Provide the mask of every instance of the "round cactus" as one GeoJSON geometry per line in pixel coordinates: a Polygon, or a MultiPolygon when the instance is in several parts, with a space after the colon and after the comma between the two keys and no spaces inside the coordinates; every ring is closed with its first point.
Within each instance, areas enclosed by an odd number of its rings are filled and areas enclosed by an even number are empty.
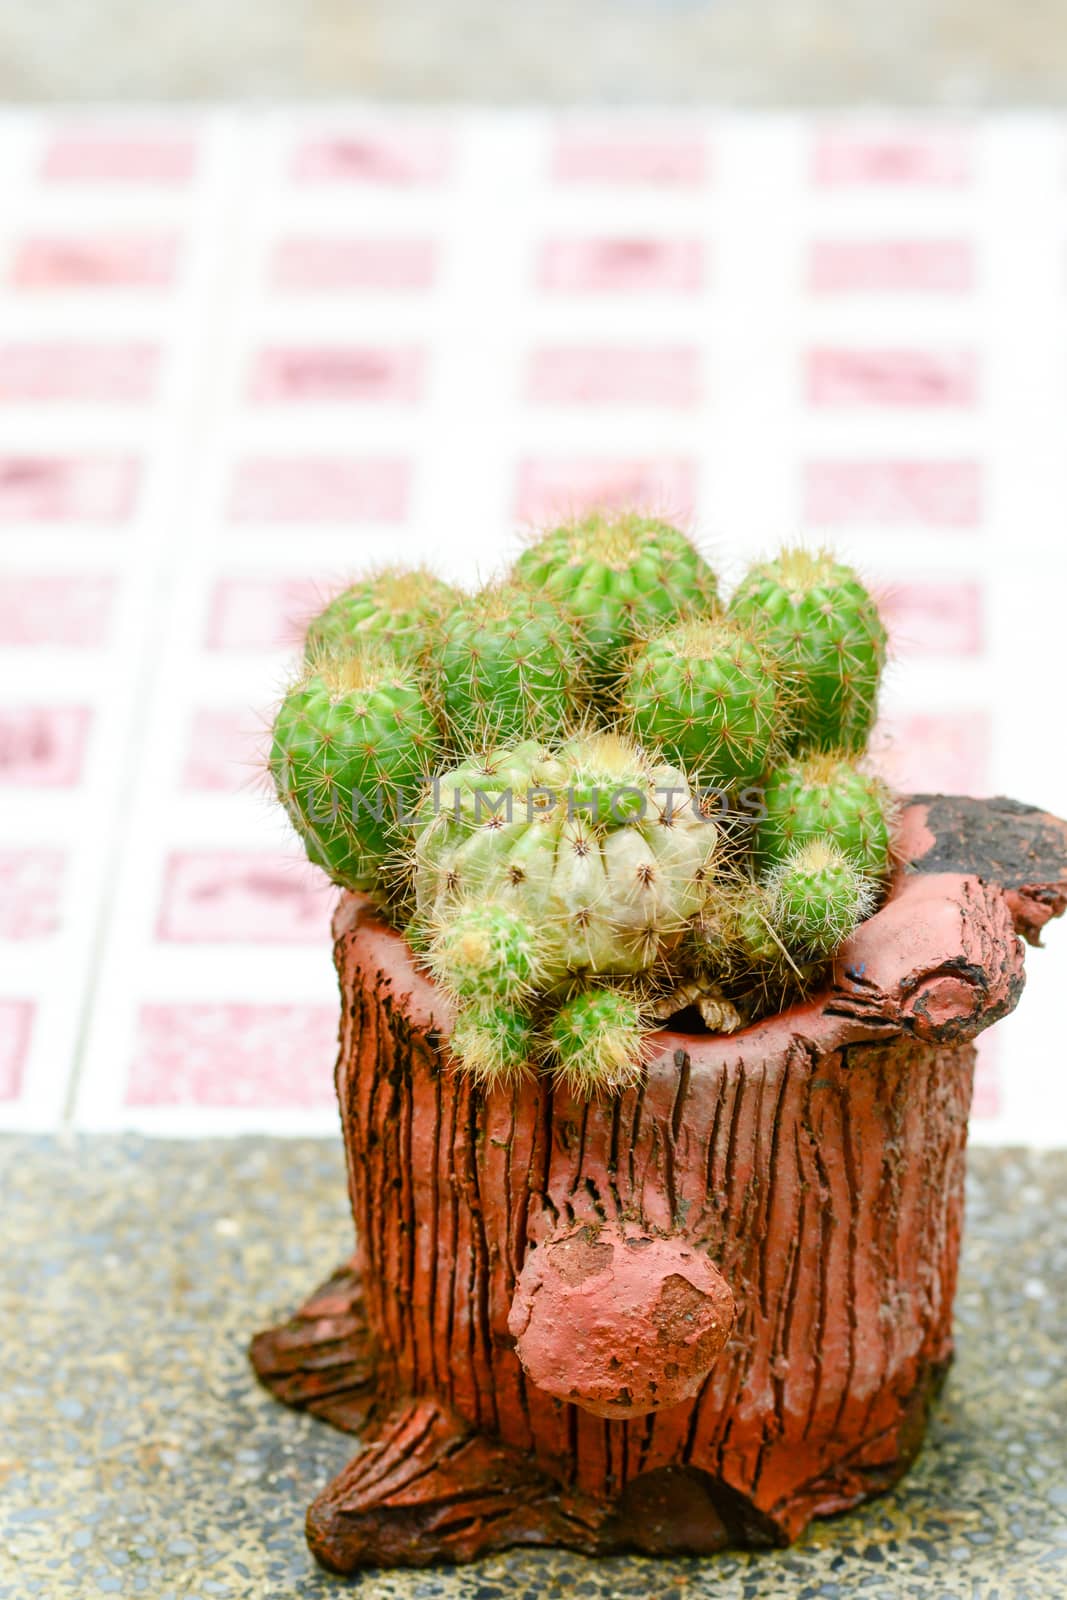
{"type": "Polygon", "coordinates": [[[758,861],[765,866],[784,860],[796,846],[829,836],[867,877],[882,882],[890,872],[894,806],[889,790],[882,781],[839,754],[822,753],[795,758],[770,774],[764,789],[765,817],[756,824],[754,845],[758,861]]]}
{"type": "Polygon", "coordinates": [[[657,744],[704,782],[728,787],[752,782],[764,770],[783,737],[784,700],[780,668],[751,631],[724,617],[686,623],[652,639],[636,652],[623,692],[623,711],[639,736],[657,744]]]}
{"type": "Polygon", "coordinates": [[[425,569],[385,568],[364,578],[338,593],[310,623],[305,634],[305,658],[311,663],[325,653],[344,653],[372,643],[402,659],[414,660],[426,646],[428,636],[462,599],[460,593],[425,569]]]}
{"type": "Polygon", "coordinates": [[[636,993],[630,989],[589,984],[581,988],[562,1003],[548,1026],[547,1037],[554,1059],[556,1077],[573,1093],[583,1099],[600,1092],[620,1092],[640,1078],[648,1037],[646,1008],[636,993]]]}
{"type": "Polygon", "coordinates": [[[430,926],[444,921],[452,904],[488,897],[521,910],[552,954],[545,963],[560,975],[587,972],[631,973],[643,971],[673,945],[706,896],[719,833],[695,808],[684,775],[672,767],[650,763],[634,745],[614,734],[578,737],[552,752],[531,743],[491,753],[481,774],[469,763],[439,775],[420,806],[414,857],[415,897],[419,918],[430,926]],[[604,785],[592,817],[590,776],[595,772],[604,785]]]}
{"type": "Polygon", "coordinates": [[[453,611],[443,624],[434,651],[437,689],[449,732],[456,743],[482,743],[557,733],[576,719],[576,688],[580,656],[579,641],[573,628],[548,603],[519,588],[503,586],[483,591],[453,611]]]}
{"type": "Polygon", "coordinates": [[[844,851],[829,838],[817,838],[800,845],[770,871],[766,883],[773,925],[788,949],[802,958],[827,957],[834,952],[874,908],[875,888],[844,851]]]}
{"type": "Polygon", "coordinates": [[[798,749],[863,751],[875,717],[879,682],[886,655],[887,637],[875,603],[852,569],[834,560],[830,553],[788,548],[774,560],[751,568],[731,600],[729,611],[739,622],[760,628],[770,649],[780,658],[793,687],[793,747],[798,749]]]}
{"type": "Polygon", "coordinates": [[[449,908],[430,940],[427,963],[439,983],[461,1001],[477,1004],[514,1003],[525,998],[560,971],[558,954],[553,953],[551,944],[519,909],[488,900],[478,900],[449,908]]]}
{"type": "Polygon", "coordinates": [[[518,1005],[496,1002],[479,1009],[460,1009],[452,1026],[450,1044],[453,1054],[475,1081],[487,1087],[514,1081],[529,1071],[537,1053],[537,1038],[534,1023],[518,1005]]]}
{"type": "Polygon", "coordinates": [[[304,843],[309,859],[345,887],[367,891],[382,887],[382,874],[403,839],[398,823],[406,793],[409,801],[420,787],[437,754],[436,724],[411,666],[366,647],[352,656],[325,657],[310,666],[285,696],[274,723],[269,765],[276,793],[304,843]]]}
{"type": "Polygon", "coordinates": [[[586,642],[591,680],[600,689],[611,683],[622,666],[624,652],[635,640],[668,623],[715,610],[717,598],[716,576],[688,539],[670,524],[631,513],[617,514],[596,513],[548,532],[521,555],[513,570],[517,581],[545,598],[572,618],[586,642]]]}

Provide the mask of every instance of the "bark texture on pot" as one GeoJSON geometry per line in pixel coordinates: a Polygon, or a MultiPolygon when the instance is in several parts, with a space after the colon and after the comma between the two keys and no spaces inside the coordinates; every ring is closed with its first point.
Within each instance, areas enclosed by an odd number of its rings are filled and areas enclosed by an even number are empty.
{"type": "Polygon", "coordinates": [[[556,1543],[587,1551],[710,1552],[731,1543],[787,1543],[810,1521],[886,1487],[919,1449],[929,1402],[949,1362],[975,1034],[1012,1009],[1023,987],[1022,943],[1067,905],[1067,827],[1014,802],[921,798],[905,814],[905,858],[890,901],[846,946],[825,994],[731,1037],[662,1031],[640,1086],[603,1102],[577,1103],[543,1080],[484,1095],[453,1070],[447,1050],[448,1010],[401,940],[355,895],[343,899],[334,926],[343,1005],[337,1079],[358,1253],[287,1325],[253,1341],[255,1370],[277,1396],[362,1435],[363,1449],[308,1511],[311,1549],[330,1568],[460,1561],[516,1543],[556,1543]]]}

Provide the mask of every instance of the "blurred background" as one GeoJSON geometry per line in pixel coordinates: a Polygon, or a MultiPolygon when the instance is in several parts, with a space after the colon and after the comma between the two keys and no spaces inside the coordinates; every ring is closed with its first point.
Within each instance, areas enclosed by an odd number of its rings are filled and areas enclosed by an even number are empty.
{"type": "Polygon", "coordinates": [[[0,21],[0,87],[8,100],[323,100],[370,96],[426,101],[608,103],[897,106],[1062,105],[1067,87],[1067,19],[1063,0],[1029,0],[1022,6],[995,0],[901,0],[890,6],[867,0],[843,6],[831,0],[544,0],[535,6],[514,0],[263,0],[185,0],[179,5],[149,8],[140,0],[53,0],[46,8],[10,0],[0,21]]]}
{"type": "MultiPolygon", "coordinates": [[[[800,533],[835,544],[880,590],[894,638],[877,759],[901,788],[1004,792],[1067,812],[1058,725],[1067,371],[1067,6],[940,3],[834,6],[827,0],[590,0],[585,4],[188,4],[8,5],[0,21],[0,798],[0,1127],[334,1134],[330,889],[301,860],[257,775],[264,730],[304,621],[320,600],[368,561],[426,559],[464,581],[502,565],[523,530],[589,503],[640,503],[677,518],[705,544],[730,583],[753,557],[800,533]]],[[[1034,955],[1028,1004],[983,1044],[974,1127],[979,1140],[1047,1143],[1067,1140],[1067,1075],[1060,1070],[1057,956],[1034,955]]]]}

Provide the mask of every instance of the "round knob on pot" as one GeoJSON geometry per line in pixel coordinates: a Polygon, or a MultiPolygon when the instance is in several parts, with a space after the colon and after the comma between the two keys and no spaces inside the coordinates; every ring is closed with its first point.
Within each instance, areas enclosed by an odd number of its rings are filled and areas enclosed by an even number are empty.
{"type": "Polygon", "coordinates": [[[617,1222],[558,1231],[529,1253],[517,1280],[508,1325],[527,1376],[537,1387],[602,1417],[638,1417],[695,1396],[730,1334],[736,1310],[731,1289],[707,1257],[680,1235],[664,1237],[617,1222]]]}

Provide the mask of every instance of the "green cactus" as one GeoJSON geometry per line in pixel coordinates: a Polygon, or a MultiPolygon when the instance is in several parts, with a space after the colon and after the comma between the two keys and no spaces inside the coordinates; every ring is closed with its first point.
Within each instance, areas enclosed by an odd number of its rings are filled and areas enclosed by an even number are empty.
{"type": "Polygon", "coordinates": [[[586,644],[590,682],[600,692],[611,685],[622,667],[624,652],[633,642],[659,627],[692,616],[710,614],[717,606],[717,583],[713,571],[681,532],[664,522],[631,513],[595,513],[547,533],[521,555],[513,569],[516,580],[567,614],[581,631],[586,644]]]}
{"type": "Polygon", "coordinates": [[[797,757],[770,774],[764,788],[765,817],[755,825],[754,847],[758,862],[765,867],[781,861],[796,847],[813,839],[830,837],[850,858],[865,876],[882,883],[890,872],[895,807],[888,786],[844,756],[830,752],[797,757]]]}
{"type": "Polygon", "coordinates": [[[787,672],[794,692],[793,749],[863,751],[875,718],[879,683],[886,656],[887,636],[875,603],[852,569],[834,560],[830,553],[787,548],[774,560],[751,568],[730,602],[730,614],[743,624],[758,627],[787,672]]]}
{"type": "Polygon", "coordinates": [[[562,971],[559,952],[520,908],[481,898],[449,907],[431,936],[426,961],[438,983],[460,1001],[481,1005],[496,1003],[512,1004],[524,1000],[562,971]]]}
{"type": "Polygon", "coordinates": [[[600,1092],[619,1092],[638,1081],[644,1062],[649,1034],[647,1009],[634,989],[587,983],[561,1004],[546,1030],[558,1080],[578,1098],[587,1098],[600,1092]]]}
{"type": "Polygon", "coordinates": [[[420,788],[439,751],[436,724],[412,667],[367,646],[350,656],[325,656],[309,665],[285,697],[275,719],[269,763],[275,790],[313,863],[325,869],[336,884],[364,891],[387,888],[383,880],[396,850],[406,842],[399,824],[404,791],[409,801],[420,788]]]}
{"type": "Polygon", "coordinates": [[[305,659],[312,663],[326,653],[345,653],[374,643],[401,659],[415,660],[425,648],[428,638],[449,612],[463,602],[460,593],[424,568],[387,567],[356,582],[334,597],[308,626],[305,637],[305,659]]]}
{"type": "Polygon", "coordinates": [[[856,763],[871,723],[887,641],[874,605],[853,572],[827,555],[791,550],[750,572],[724,615],[712,570],[676,527],[640,515],[595,513],[550,531],[518,559],[509,582],[463,596],[427,572],[386,568],[345,589],[309,625],[302,676],[287,693],[275,720],[269,765],[276,792],[314,861],[340,885],[375,895],[453,1005],[451,1047],[459,1067],[487,1089],[540,1068],[582,1097],[637,1082],[653,1022],[691,1004],[720,1032],[796,1000],[825,978],[829,956],[867,913],[890,873],[894,808],[887,788],[856,763]],[[729,815],[721,829],[702,811],[695,782],[736,795],[741,811],[762,793],[766,811],[747,832],[729,815]]]}
{"type": "Polygon", "coordinates": [[[454,1056],[474,1081],[488,1088],[513,1082],[530,1071],[537,1055],[538,1041],[534,1023],[518,1005],[498,1002],[481,1008],[459,1010],[451,1029],[450,1044],[454,1056]]]}
{"type": "Polygon", "coordinates": [[[802,959],[827,958],[852,934],[858,924],[872,911],[876,896],[872,882],[857,868],[852,859],[830,838],[814,838],[798,846],[768,873],[765,884],[770,903],[770,916],[776,932],[790,951],[802,959]]]}
{"type": "Polygon", "coordinates": [[[552,752],[531,743],[491,753],[483,774],[468,763],[439,775],[420,807],[414,854],[414,888],[418,919],[426,926],[443,925],[455,904],[487,898],[516,908],[537,931],[545,952],[545,966],[557,979],[580,973],[636,973],[645,970],[674,945],[708,893],[718,832],[695,808],[683,773],[665,765],[653,765],[634,745],[616,734],[579,736],[552,752]],[[604,790],[593,821],[589,775],[595,773],[604,790]]]}
{"type": "Polygon", "coordinates": [[[785,704],[780,668],[752,631],[724,617],[686,623],[652,639],[636,652],[622,694],[622,709],[638,736],[662,746],[666,753],[706,783],[728,788],[750,783],[760,775],[783,744],[785,704]]]}
{"type": "Polygon", "coordinates": [[[452,611],[443,624],[433,652],[437,691],[453,742],[482,745],[515,739],[556,734],[576,720],[580,641],[573,627],[549,604],[522,589],[507,585],[485,590],[452,611]]]}

